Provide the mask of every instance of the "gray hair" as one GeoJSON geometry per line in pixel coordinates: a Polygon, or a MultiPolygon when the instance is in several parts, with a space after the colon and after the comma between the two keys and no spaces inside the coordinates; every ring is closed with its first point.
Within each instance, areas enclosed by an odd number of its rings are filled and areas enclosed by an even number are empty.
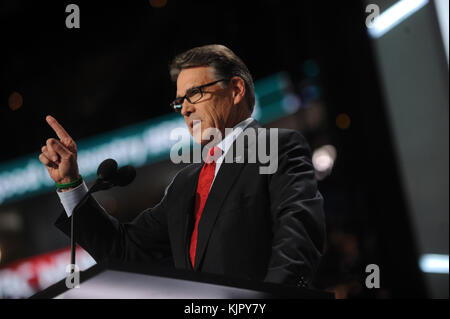
{"type": "Polygon", "coordinates": [[[218,78],[230,79],[235,76],[242,78],[245,83],[246,92],[245,97],[249,108],[252,113],[255,103],[255,97],[253,79],[248,69],[241,59],[228,48],[222,45],[212,44],[193,48],[176,56],[173,60],[170,66],[170,75],[172,80],[176,82],[181,70],[193,67],[206,66],[210,66],[218,78]]]}

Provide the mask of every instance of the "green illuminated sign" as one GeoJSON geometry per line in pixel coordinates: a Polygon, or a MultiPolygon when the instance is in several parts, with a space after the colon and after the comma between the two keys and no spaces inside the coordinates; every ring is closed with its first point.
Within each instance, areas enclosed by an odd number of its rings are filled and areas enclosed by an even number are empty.
{"type": "MultiPolygon", "coordinates": [[[[131,164],[138,167],[169,158],[170,148],[178,141],[170,139],[170,133],[173,129],[186,126],[183,117],[174,113],[90,138],[77,141],[79,170],[86,180],[93,179],[96,175],[97,166],[106,158],[114,158],[120,166],[131,164]]],[[[0,164],[0,205],[9,202],[55,189],[54,183],[49,177],[46,169],[40,162],[38,158],[38,152],[6,163],[0,164]]],[[[283,116],[295,112],[299,105],[294,95],[289,93],[289,82],[285,73],[279,73],[255,83],[256,106],[252,116],[262,124],[266,124],[283,116]]]]}

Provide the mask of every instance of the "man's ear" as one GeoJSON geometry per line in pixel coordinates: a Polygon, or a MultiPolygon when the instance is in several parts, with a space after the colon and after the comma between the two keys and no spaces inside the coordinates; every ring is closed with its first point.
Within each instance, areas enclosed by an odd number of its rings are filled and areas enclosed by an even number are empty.
{"type": "Polygon", "coordinates": [[[232,91],[233,96],[233,101],[234,105],[237,105],[241,103],[241,102],[245,97],[246,89],[244,80],[241,78],[236,76],[231,79],[230,83],[232,91]]]}

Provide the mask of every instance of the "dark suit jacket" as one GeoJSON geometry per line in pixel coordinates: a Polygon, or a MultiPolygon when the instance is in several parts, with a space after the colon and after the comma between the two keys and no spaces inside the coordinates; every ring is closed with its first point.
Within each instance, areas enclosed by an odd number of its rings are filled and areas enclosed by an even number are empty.
{"type": "MultiPolygon", "coordinates": [[[[247,157],[240,163],[222,163],[210,192],[199,223],[197,250],[194,270],[240,278],[303,286],[311,281],[318,265],[325,238],[325,227],[322,197],[318,191],[308,145],[303,136],[295,130],[278,129],[278,169],[275,174],[265,175],[259,173],[260,163],[248,163],[247,157]]],[[[165,195],[159,204],[144,211],[130,223],[122,224],[105,212],[93,198],[89,198],[76,214],[77,242],[99,262],[106,259],[134,262],[144,262],[153,261],[168,254],[172,255],[175,268],[192,269],[189,257],[189,242],[193,227],[193,212],[197,183],[202,163],[188,165],[178,173],[166,190],[165,195]]],[[[56,224],[63,232],[70,235],[70,220],[63,211],[56,224]]],[[[257,131],[259,124],[254,120],[248,127],[257,131]]],[[[246,151],[251,147],[242,134],[238,138],[243,138],[246,151]]]]}

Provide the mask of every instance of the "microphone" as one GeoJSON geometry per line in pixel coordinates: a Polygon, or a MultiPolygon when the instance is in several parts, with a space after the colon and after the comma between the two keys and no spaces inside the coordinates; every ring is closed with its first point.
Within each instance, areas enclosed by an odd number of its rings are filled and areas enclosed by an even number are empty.
{"type": "Polygon", "coordinates": [[[136,176],[136,172],[135,168],[129,165],[117,169],[118,166],[116,161],[112,159],[107,159],[102,162],[99,166],[97,170],[97,174],[98,178],[90,190],[90,194],[102,190],[106,190],[111,188],[115,186],[119,186],[123,187],[129,184],[133,181],[136,176]]]}
{"type": "Polygon", "coordinates": [[[72,212],[71,219],[71,265],[73,265],[71,272],[72,274],[74,271],[76,248],[76,235],[74,231],[74,224],[75,214],[79,207],[86,201],[90,194],[94,193],[101,190],[106,190],[116,186],[126,186],[134,180],[136,176],[136,171],[134,167],[129,165],[122,167],[118,170],[118,163],[113,159],[105,159],[99,166],[97,170],[97,178],[95,182],[92,186],[75,207],[72,212]]]}
{"type": "Polygon", "coordinates": [[[136,171],[134,167],[129,165],[122,167],[117,171],[116,177],[115,175],[112,180],[113,186],[118,186],[122,187],[126,186],[132,182],[135,179],[136,175],[136,171]]]}
{"type": "Polygon", "coordinates": [[[116,172],[117,172],[118,166],[117,162],[113,159],[105,159],[99,166],[97,170],[97,173],[98,179],[105,180],[111,179],[116,172]]]}

